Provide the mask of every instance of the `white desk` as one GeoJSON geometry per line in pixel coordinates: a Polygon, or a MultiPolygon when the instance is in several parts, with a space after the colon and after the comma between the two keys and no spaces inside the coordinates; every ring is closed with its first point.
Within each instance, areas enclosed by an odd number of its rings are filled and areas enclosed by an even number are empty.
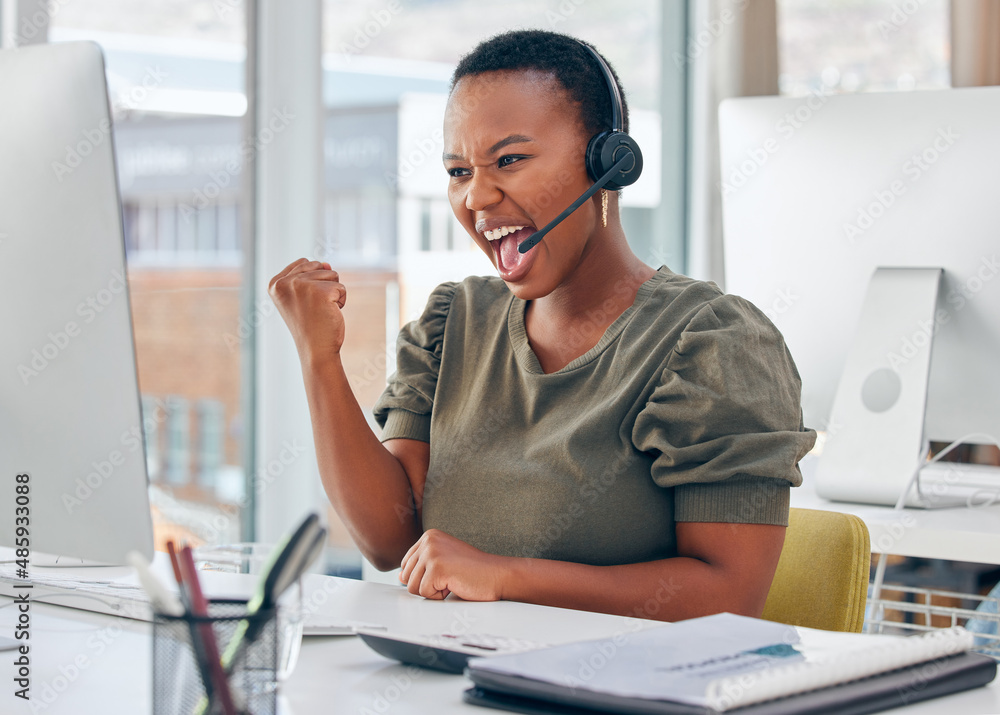
{"type": "MultiPolygon", "coordinates": [[[[55,715],[132,715],[150,713],[151,648],[149,624],[36,603],[32,605],[32,689],[36,710],[13,696],[11,653],[0,653],[0,713],[14,715],[40,712],[55,715]],[[55,696],[43,709],[45,696],[55,696]]],[[[485,709],[462,704],[461,693],[469,684],[464,678],[404,666],[382,658],[354,637],[306,638],[297,669],[283,688],[279,706],[283,715],[346,714],[488,713],[485,709]]],[[[617,617],[507,602],[483,603],[425,601],[399,587],[326,577],[310,577],[311,600],[326,612],[416,632],[466,628],[475,631],[508,633],[513,636],[555,642],[606,636],[647,624],[617,617]]],[[[942,713],[972,715],[1000,712],[1000,686],[995,681],[990,686],[895,711],[919,714],[942,713]]],[[[0,634],[11,636],[16,616],[10,598],[0,597],[0,634]]]]}
{"type": "Polygon", "coordinates": [[[827,510],[854,514],[865,522],[869,530],[872,551],[904,556],[995,564],[1000,564],[1000,503],[984,506],[932,509],[906,509],[898,511],[890,507],[830,501],[817,496],[812,475],[816,463],[813,457],[802,460],[803,486],[791,489],[791,505],[795,507],[827,510]]]}

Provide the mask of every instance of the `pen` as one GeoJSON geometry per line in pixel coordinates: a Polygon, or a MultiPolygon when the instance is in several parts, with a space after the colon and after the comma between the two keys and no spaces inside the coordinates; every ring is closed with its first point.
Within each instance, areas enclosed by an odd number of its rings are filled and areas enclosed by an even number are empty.
{"type": "MultiPolygon", "coordinates": [[[[225,715],[237,715],[232,695],[227,678],[223,671],[218,646],[211,623],[203,622],[197,627],[208,664],[210,679],[221,703],[225,715]]],[[[193,616],[208,618],[208,604],[201,589],[190,546],[185,545],[178,556],[180,571],[188,591],[190,602],[190,611],[193,616]]]]}
{"type": "Polygon", "coordinates": [[[170,565],[174,572],[174,579],[176,579],[178,586],[184,586],[184,580],[181,576],[181,567],[180,563],[177,559],[177,550],[174,546],[174,539],[167,539],[167,553],[170,557],[170,565]]]}
{"type": "Polygon", "coordinates": [[[166,540],[166,546],[170,559],[173,573],[179,588],[179,593],[184,612],[184,618],[187,624],[191,645],[200,677],[205,690],[207,701],[214,701],[215,695],[209,662],[206,654],[196,625],[192,619],[192,614],[189,595],[180,567],[180,563],[173,540],[166,540]]]}
{"type": "Polygon", "coordinates": [[[188,596],[188,591],[184,583],[184,577],[181,573],[180,559],[177,558],[177,550],[174,545],[173,539],[167,539],[167,552],[170,556],[170,565],[173,571],[184,610],[184,615],[191,640],[191,649],[194,653],[195,665],[197,665],[202,684],[205,688],[205,694],[210,702],[215,699],[215,690],[212,686],[212,677],[204,647],[198,634],[198,629],[191,617],[191,600],[188,596]]]}

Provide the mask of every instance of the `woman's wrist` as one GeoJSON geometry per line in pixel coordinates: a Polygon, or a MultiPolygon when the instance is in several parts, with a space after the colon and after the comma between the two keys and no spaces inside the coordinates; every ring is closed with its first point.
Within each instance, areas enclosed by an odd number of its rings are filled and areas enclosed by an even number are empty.
{"type": "Polygon", "coordinates": [[[327,349],[318,349],[312,346],[304,345],[298,348],[299,357],[304,372],[323,371],[336,367],[342,367],[340,352],[327,349]]]}
{"type": "Polygon", "coordinates": [[[525,601],[524,592],[525,577],[527,570],[531,568],[531,562],[537,560],[523,557],[513,557],[495,556],[497,563],[495,567],[497,574],[497,584],[498,600],[525,601]]]}

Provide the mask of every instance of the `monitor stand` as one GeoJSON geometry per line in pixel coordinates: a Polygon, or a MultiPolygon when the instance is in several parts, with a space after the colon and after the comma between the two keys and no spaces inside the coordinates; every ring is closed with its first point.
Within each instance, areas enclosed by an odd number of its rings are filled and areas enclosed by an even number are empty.
{"type": "MultiPolygon", "coordinates": [[[[934,331],[938,321],[937,302],[942,268],[892,268],[880,267],[870,280],[857,330],[834,399],[827,439],[817,465],[816,488],[818,495],[831,500],[894,506],[927,452],[923,432],[934,331]]],[[[904,503],[908,506],[956,506],[945,494],[930,500],[911,487],[904,503]]]]}

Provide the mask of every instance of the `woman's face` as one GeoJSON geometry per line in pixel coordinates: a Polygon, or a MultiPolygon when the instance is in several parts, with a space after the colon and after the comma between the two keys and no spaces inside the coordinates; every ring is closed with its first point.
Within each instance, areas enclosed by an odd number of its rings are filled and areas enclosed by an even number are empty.
{"type": "Polygon", "coordinates": [[[444,165],[449,174],[449,200],[457,218],[496,267],[500,275],[516,295],[527,300],[545,296],[562,283],[579,261],[589,238],[600,220],[591,200],[548,233],[542,241],[523,255],[517,251],[517,244],[548,223],[591,185],[583,162],[588,139],[576,107],[553,75],[536,71],[504,71],[463,77],[455,86],[448,103],[444,125],[444,165]]]}

